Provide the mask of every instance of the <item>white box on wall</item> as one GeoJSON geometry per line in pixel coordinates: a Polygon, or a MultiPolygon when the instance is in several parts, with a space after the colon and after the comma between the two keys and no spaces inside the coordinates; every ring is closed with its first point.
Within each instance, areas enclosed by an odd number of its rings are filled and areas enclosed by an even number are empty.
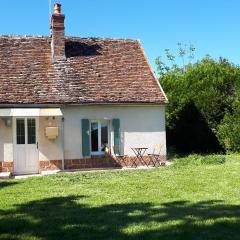
{"type": "Polygon", "coordinates": [[[58,127],[46,127],[45,131],[46,137],[50,140],[55,140],[58,136],[58,131],[59,133],[58,127]]]}

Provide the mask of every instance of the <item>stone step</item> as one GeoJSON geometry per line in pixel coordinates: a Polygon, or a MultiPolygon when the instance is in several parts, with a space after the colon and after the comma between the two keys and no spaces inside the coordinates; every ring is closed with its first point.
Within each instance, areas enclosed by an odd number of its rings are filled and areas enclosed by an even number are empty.
{"type": "Polygon", "coordinates": [[[0,179],[9,179],[11,177],[11,173],[9,172],[1,172],[0,175],[0,179]]]}

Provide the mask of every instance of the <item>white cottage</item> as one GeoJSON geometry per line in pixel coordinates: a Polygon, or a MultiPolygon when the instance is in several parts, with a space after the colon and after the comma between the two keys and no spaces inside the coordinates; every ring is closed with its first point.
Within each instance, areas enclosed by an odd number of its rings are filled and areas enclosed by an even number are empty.
{"type": "Polygon", "coordinates": [[[152,153],[155,144],[161,144],[161,158],[166,159],[165,113],[166,97],[148,62],[140,43],[136,40],[66,37],[64,33],[64,21],[65,17],[61,12],[61,5],[56,3],[51,22],[52,37],[14,36],[0,36],[0,172],[10,172],[16,174],[23,174],[38,173],[43,170],[97,168],[119,166],[118,155],[124,155],[130,165],[134,156],[133,147],[147,147],[147,153],[152,153]],[[106,146],[110,149],[112,157],[103,153],[106,146]]]}

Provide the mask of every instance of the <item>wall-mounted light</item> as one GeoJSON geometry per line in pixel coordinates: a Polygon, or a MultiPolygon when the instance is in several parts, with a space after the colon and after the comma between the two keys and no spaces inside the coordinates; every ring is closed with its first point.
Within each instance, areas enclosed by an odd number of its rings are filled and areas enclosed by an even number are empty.
{"type": "Polygon", "coordinates": [[[12,125],[12,118],[10,117],[6,117],[5,119],[4,117],[5,126],[7,127],[11,127],[12,125]]]}

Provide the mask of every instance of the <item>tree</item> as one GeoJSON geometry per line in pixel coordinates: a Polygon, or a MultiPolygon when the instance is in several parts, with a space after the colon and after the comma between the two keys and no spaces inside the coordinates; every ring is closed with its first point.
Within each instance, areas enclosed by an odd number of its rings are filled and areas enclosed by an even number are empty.
{"type": "MultiPolygon", "coordinates": [[[[163,72],[159,72],[160,77],[159,80],[169,99],[169,103],[166,114],[167,120],[167,131],[176,130],[178,122],[179,116],[184,106],[191,102],[195,105],[197,109],[206,121],[209,127],[216,136],[222,141],[222,135],[218,134],[219,126],[223,120],[226,114],[231,115],[235,110],[234,105],[237,100],[239,95],[240,71],[239,67],[231,63],[225,58],[214,59],[209,56],[207,56],[194,64],[189,61],[187,64],[180,67],[175,64],[169,65],[171,66],[161,63],[159,67],[167,65],[163,72]]],[[[186,53],[183,48],[180,57],[184,57],[186,53]]],[[[169,49],[167,53],[171,52],[169,49]]]]}
{"type": "Polygon", "coordinates": [[[177,51],[178,52],[177,55],[179,56],[176,56],[172,53],[170,49],[164,49],[165,55],[168,61],[168,64],[163,62],[161,56],[157,58],[155,62],[157,66],[158,73],[160,76],[160,77],[172,71],[181,71],[186,70],[187,66],[187,65],[191,65],[193,58],[194,60],[195,54],[195,47],[191,44],[187,44],[177,43],[178,48],[177,51]],[[181,59],[182,64],[180,67],[176,62],[177,57],[181,59]],[[186,59],[187,57],[188,61],[186,61],[186,59]]]}

